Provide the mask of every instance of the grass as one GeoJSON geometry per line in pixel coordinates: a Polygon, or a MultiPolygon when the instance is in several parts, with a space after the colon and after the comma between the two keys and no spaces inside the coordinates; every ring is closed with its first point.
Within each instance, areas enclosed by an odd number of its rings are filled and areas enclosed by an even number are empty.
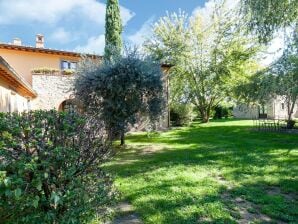
{"type": "Polygon", "coordinates": [[[121,193],[122,199],[130,202],[145,223],[188,223],[237,223],[240,219],[246,223],[260,223],[265,220],[270,223],[298,223],[298,204],[297,200],[298,184],[297,174],[298,170],[298,136],[289,134],[256,132],[250,130],[253,121],[243,121],[226,120],[222,121],[215,121],[208,124],[194,124],[190,127],[178,128],[159,134],[154,134],[148,137],[146,133],[137,133],[127,137],[128,148],[120,151],[111,162],[106,165],[106,169],[115,176],[116,185],[121,193]]]}

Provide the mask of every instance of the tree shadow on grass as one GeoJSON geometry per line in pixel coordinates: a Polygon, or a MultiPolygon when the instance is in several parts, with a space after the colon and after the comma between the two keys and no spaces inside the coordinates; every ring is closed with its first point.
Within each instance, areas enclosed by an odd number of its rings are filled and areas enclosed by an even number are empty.
{"type": "MultiPolygon", "coordinates": [[[[165,180],[161,183],[155,182],[154,184],[150,184],[140,188],[129,195],[128,200],[134,201],[137,206],[137,211],[141,214],[147,214],[143,216],[144,220],[151,223],[175,223],[179,224],[186,223],[184,224],[197,223],[211,223],[208,220],[208,215],[216,216],[218,213],[222,213],[224,204],[216,190],[205,194],[197,194],[190,189],[196,188],[198,183],[185,183],[179,180],[174,183],[168,180],[165,180]],[[163,217],[157,221],[151,218],[158,214],[163,213],[163,217]],[[184,189],[184,192],[176,193],[178,194],[173,193],[173,188],[178,189],[184,189]],[[174,194],[169,195],[169,191],[174,194]]],[[[236,223],[233,218],[228,214],[226,214],[221,217],[214,217],[213,221],[217,219],[217,223],[236,223]]]]}
{"type": "MultiPolygon", "coordinates": [[[[225,223],[233,223],[235,219],[222,211],[226,208],[219,209],[220,218],[203,211],[210,206],[225,206],[224,200],[220,197],[219,193],[205,194],[192,201],[191,198],[196,198],[196,194],[178,193],[183,198],[163,198],[172,188],[187,189],[191,186],[204,189],[212,188],[219,189],[220,183],[213,183],[213,185],[200,185],[195,181],[172,181],[168,182],[167,178],[162,176],[167,171],[175,170],[177,177],[180,171],[186,170],[192,172],[217,172],[230,183],[238,186],[229,194],[233,195],[242,194],[258,199],[256,192],[264,192],[265,187],[274,186],[280,188],[282,192],[290,192],[297,195],[298,189],[297,171],[298,157],[296,151],[298,147],[298,140],[297,136],[274,133],[262,133],[250,131],[251,126],[223,126],[219,122],[212,126],[200,126],[196,125],[192,127],[177,129],[169,133],[165,133],[148,138],[146,134],[141,134],[128,136],[128,142],[136,144],[133,148],[121,151],[113,163],[106,165],[107,169],[111,171],[118,177],[132,181],[131,186],[134,190],[126,195],[136,206],[138,211],[146,221],[162,212],[162,223],[198,223],[225,223]],[[158,145],[159,149],[151,153],[142,153],[150,145],[158,145]],[[144,186],[134,187],[134,179],[141,181],[140,176],[144,177],[144,186]],[[152,175],[158,175],[159,181],[152,179],[152,175]],[[197,207],[188,213],[183,211],[193,207],[197,207]]],[[[271,199],[264,205],[266,214],[276,219],[274,213],[279,214],[283,213],[285,217],[288,216],[288,221],[297,218],[291,211],[297,209],[297,204],[278,210],[274,209],[274,204],[280,200],[271,199]]],[[[212,176],[204,179],[216,181],[216,178],[212,176]]],[[[250,198],[249,200],[258,203],[250,198]]],[[[170,196],[176,193],[172,192],[170,196]]]]}
{"type": "MultiPolygon", "coordinates": [[[[233,210],[237,211],[245,209],[249,216],[257,218],[266,217],[264,220],[257,220],[262,221],[267,220],[268,223],[277,223],[281,224],[286,223],[296,223],[298,220],[298,209],[297,193],[292,193],[282,192],[278,186],[281,186],[285,184],[282,178],[275,186],[276,193],[272,193],[271,187],[267,185],[264,181],[256,181],[253,183],[244,185],[236,186],[228,190],[223,190],[224,200],[233,215],[233,210]]],[[[247,224],[249,222],[254,220],[247,220],[247,224]]]]}

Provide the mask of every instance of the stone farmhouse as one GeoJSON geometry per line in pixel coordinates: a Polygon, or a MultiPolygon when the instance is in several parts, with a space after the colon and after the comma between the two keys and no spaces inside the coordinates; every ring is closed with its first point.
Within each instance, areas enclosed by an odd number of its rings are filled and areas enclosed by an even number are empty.
{"type": "MultiPolygon", "coordinates": [[[[254,105],[256,106],[249,106],[245,104],[240,104],[233,108],[233,115],[235,118],[248,119],[286,119],[288,116],[288,109],[286,104],[281,96],[280,96],[270,100],[265,104],[260,106],[254,105]]],[[[298,118],[298,102],[297,102],[295,107],[294,108],[293,118],[298,118]]]]}
{"type": "MultiPolygon", "coordinates": [[[[0,112],[19,112],[42,109],[45,110],[56,109],[61,111],[70,110],[74,110],[79,107],[79,103],[74,99],[73,92],[73,81],[75,77],[78,64],[82,57],[80,53],[58,50],[49,49],[45,48],[44,35],[36,35],[36,47],[24,46],[20,39],[16,38],[9,44],[0,43],[0,112]]],[[[166,111],[162,119],[163,127],[169,127],[168,111],[166,111]]],[[[86,56],[93,59],[100,59],[100,55],[87,54],[86,56]]],[[[168,66],[161,66],[166,76],[169,67],[168,66]]],[[[166,87],[166,96],[168,96],[168,92],[166,87]]],[[[166,80],[165,85],[168,86],[166,80]]]]}

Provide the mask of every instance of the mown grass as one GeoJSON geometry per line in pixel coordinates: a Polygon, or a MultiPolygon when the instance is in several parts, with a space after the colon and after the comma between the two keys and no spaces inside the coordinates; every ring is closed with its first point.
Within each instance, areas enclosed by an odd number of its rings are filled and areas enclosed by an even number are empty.
{"type": "MultiPolygon", "coordinates": [[[[130,202],[145,223],[188,223],[236,223],[243,218],[236,202],[239,197],[254,206],[247,209],[251,214],[258,213],[269,217],[272,222],[298,223],[298,204],[297,200],[298,184],[297,174],[298,170],[298,135],[275,133],[251,132],[252,121],[239,121],[227,120],[212,122],[208,124],[194,124],[190,127],[178,128],[162,133],[149,136],[145,133],[139,133],[129,136],[127,140],[127,149],[121,150],[112,161],[105,166],[115,177],[116,185],[121,193],[122,199],[130,202]]],[[[258,219],[254,220],[249,221],[258,223],[258,219]]]]}

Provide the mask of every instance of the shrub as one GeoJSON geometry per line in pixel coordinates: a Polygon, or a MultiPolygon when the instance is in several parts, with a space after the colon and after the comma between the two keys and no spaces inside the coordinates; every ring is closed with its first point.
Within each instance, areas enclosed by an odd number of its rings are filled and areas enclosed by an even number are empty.
{"type": "Polygon", "coordinates": [[[293,129],[295,127],[296,121],[294,120],[288,120],[287,123],[287,128],[289,129],[293,129]]]}
{"type": "Polygon", "coordinates": [[[194,114],[192,105],[188,104],[173,104],[175,105],[171,105],[170,112],[170,116],[171,124],[174,126],[180,126],[189,125],[192,121],[195,116],[194,114]]]}
{"type": "Polygon", "coordinates": [[[214,113],[213,118],[216,119],[228,118],[232,116],[232,107],[219,105],[214,108],[214,112],[212,113],[214,113]]]}
{"type": "Polygon", "coordinates": [[[86,223],[96,215],[100,214],[104,215],[104,208],[114,196],[110,178],[101,170],[100,166],[109,156],[110,148],[102,131],[102,125],[95,119],[88,120],[81,116],[75,114],[59,113],[55,111],[38,111],[22,114],[0,114],[0,217],[1,223],[57,223],[61,224],[68,223],[86,223]]]}

